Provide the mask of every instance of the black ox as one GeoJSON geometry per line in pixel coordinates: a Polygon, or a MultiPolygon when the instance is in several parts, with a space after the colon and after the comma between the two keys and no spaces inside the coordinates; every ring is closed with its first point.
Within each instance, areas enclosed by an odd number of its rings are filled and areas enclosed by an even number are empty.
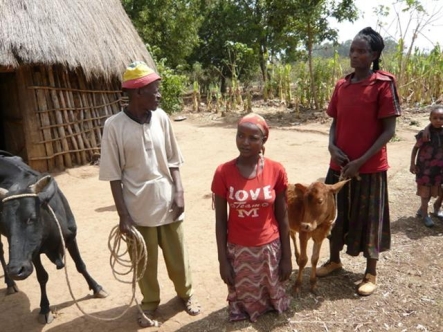
{"type": "Polygon", "coordinates": [[[64,267],[63,256],[64,251],[59,229],[49,207],[54,211],[60,225],[67,250],[75,263],[78,272],[82,274],[95,297],[103,298],[108,295],[103,289],[88,273],[79,251],[76,240],[76,234],[77,228],[73,214],[65,197],[57,185],[56,181],[49,175],[42,175],[25,164],[20,157],[15,157],[4,151],[0,151],[0,234],[7,237],[9,245],[9,262],[7,266],[4,257],[3,246],[0,238],[0,258],[5,274],[5,281],[7,285],[7,294],[13,294],[19,290],[13,280],[24,280],[32,273],[34,265],[41,290],[40,312],[39,321],[43,323],[50,323],[53,319],[46,291],[46,284],[48,280],[48,275],[41,262],[40,254],[44,254],[60,269],[64,267]]]}

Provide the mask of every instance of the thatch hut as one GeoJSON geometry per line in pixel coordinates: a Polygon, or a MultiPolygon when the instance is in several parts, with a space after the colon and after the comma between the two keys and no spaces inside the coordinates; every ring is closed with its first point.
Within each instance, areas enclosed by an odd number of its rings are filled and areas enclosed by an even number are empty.
{"type": "Polygon", "coordinates": [[[41,171],[50,171],[88,163],[94,154],[99,153],[102,129],[105,119],[120,110],[121,93],[120,86],[122,72],[129,63],[135,60],[143,60],[153,66],[152,59],[125,12],[119,0],[71,0],[67,1],[53,0],[0,0],[0,149],[19,155],[34,168],[41,171]]]}

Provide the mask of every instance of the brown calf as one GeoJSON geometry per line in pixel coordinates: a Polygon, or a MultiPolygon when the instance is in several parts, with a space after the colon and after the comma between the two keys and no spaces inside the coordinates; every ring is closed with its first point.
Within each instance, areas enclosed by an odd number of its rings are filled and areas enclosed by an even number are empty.
{"type": "Polygon", "coordinates": [[[310,279],[311,291],[315,292],[317,278],[316,277],[316,269],[323,240],[329,235],[336,218],[337,213],[336,208],[335,194],[342,188],[347,181],[341,181],[333,185],[327,185],[318,181],[314,182],[308,186],[298,183],[294,185],[289,185],[287,192],[288,206],[288,214],[290,230],[290,234],[294,244],[296,261],[299,267],[298,275],[294,287],[294,291],[298,294],[302,281],[302,272],[308,260],[307,253],[307,244],[309,239],[312,238],[314,242],[313,250],[311,260],[312,269],[310,279]],[[295,233],[299,233],[300,249],[300,253],[296,242],[295,233]]]}

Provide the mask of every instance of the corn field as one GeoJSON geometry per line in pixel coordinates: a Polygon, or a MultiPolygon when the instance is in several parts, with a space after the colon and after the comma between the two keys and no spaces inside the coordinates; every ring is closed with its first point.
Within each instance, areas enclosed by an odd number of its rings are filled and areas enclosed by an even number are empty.
{"type": "Polygon", "coordinates": [[[423,54],[420,50],[416,49],[414,53],[407,59],[400,53],[388,58],[385,64],[387,70],[393,72],[397,78],[399,93],[402,99],[403,103],[417,105],[426,105],[435,103],[438,101],[442,102],[443,92],[443,53],[439,45],[428,54],[423,54]]]}
{"type": "MultiPolygon", "coordinates": [[[[443,101],[443,50],[437,45],[430,53],[424,53],[417,49],[412,54],[407,56],[399,52],[382,56],[381,69],[391,72],[396,76],[398,91],[403,105],[410,105],[417,106],[428,105],[443,101]]],[[[262,87],[263,100],[277,100],[281,103],[298,111],[301,107],[309,109],[315,109],[311,85],[307,62],[302,61],[292,64],[277,64],[268,67],[268,81],[262,87]]],[[[337,53],[333,58],[324,58],[318,57],[313,59],[313,74],[314,86],[316,90],[317,104],[322,109],[326,108],[336,82],[345,75],[352,72],[348,58],[339,57],[337,53]]],[[[240,88],[243,83],[236,79],[225,95],[217,91],[218,86],[212,86],[207,100],[212,100],[210,109],[214,112],[223,112],[238,109],[250,110],[250,106],[246,107],[243,105],[250,104],[250,91],[240,88]]]]}

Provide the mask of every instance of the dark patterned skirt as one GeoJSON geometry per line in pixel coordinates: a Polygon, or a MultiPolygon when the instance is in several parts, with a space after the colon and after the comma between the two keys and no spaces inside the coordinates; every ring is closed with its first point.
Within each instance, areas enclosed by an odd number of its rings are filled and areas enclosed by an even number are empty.
{"type": "MultiPolygon", "coordinates": [[[[358,256],[362,251],[365,258],[379,259],[379,253],[390,249],[391,238],[388,194],[387,181],[387,171],[368,174],[360,174],[360,180],[354,178],[341,189],[337,196],[338,217],[331,232],[330,238],[341,250],[345,244],[347,247],[346,253],[352,256],[358,256]]],[[[330,169],[324,183],[331,184],[337,183],[341,173],[330,169]]]]}
{"type": "Polygon", "coordinates": [[[228,258],[233,267],[235,275],[234,282],[234,286],[228,286],[229,316],[230,321],[234,321],[243,320],[248,318],[254,323],[259,316],[269,311],[276,311],[280,313],[288,309],[290,302],[290,298],[286,295],[284,286],[279,280],[279,265],[281,254],[281,247],[280,240],[278,239],[268,244],[257,247],[245,247],[238,245],[228,243],[228,258]]]}

